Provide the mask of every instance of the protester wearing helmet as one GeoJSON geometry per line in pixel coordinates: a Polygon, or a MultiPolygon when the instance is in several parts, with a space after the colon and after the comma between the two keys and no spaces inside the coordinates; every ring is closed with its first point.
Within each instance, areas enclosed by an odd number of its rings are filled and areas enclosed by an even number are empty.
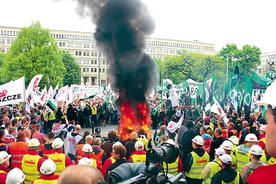
{"type": "Polygon", "coordinates": [[[192,143],[193,151],[187,155],[183,163],[185,173],[187,182],[189,183],[198,184],[196,183],[200,184],[204,181],[203,180],[201,176],[201,173],[204,168],[208,163],[210,158],[208,154],[203,148],[203,139],[201,136],[197,135],[192,139],[192,143]]]}
{"type": "Polygon", "coordinates": [[[25,179],[25,184],[29,184],[36,179],[40,177],[40,175],[39,170],[41,165],[44,160],[44,159],[39,156],[39,149],[40,143],[38,139],[34,138],[30,140],[28,146],[29,148],[28,153],[23,156],[22,163],[22,170],[26,176],[25,179]]]}
{"type": "Polygon", "coordinates": [[[40,172],[41,174],[40,178],[33,181],[32,184],[57,184],[58,178],[59,177],[58,175],[54,175],[56,169],[56,165],[54,161],[50,159],[46,159],[42,164],[40,168],[40,172]]]}
{"type": "Polygon", "coordinates": [[[252,146],[257,144],[258,142],[257,138],[255,134],[254,134],[251,133],[246,135],[245,140],[246,144],[242,144],[236,148],[236,152],[235,150],[237,161],[237,171],[240,172],[241,172],[243,168],[246,164],[250,162],[250,155],[249,151],[252,146]]]}
{"type": "Polygon", "coordinates": [[[220,163],[220,161],[218,157],[224,154],[225,154],[225,152],[223,148],[219,147],[220,148],[215,149],[215,156],[214,154],[215,159],[207,164],[204,168],[202,172],[202,177],[204,181],[202,182],[205,184],[210,184],[213,176],[222,169],[220,163]]]}
{"type": "Polygon", "coordinates": [[[233,145],[231,141],[227,140],[226,140],[222,143],[221,148],[223,148],[225,150],[225,154],[229,154],[231,156],[232,162],[231,166],[235,171],[237,168],[237,163],[236,156],[232,153],[233,147],[233,145]]]}
{"type": "Polygon", "coordinates": [[[266,125],[261,125],[259,130],[260,134],[258,146],[259,145],[264,151],[265,147],[266,141],[265,135],[266,133],[265,128],[266,130],[266,125]]]}
{"type": "Polygon", "coordinates": [[[220,161],[222,169],[214,175],[211,181],[211,184],[229,183],[232,183],[237,184],[242,183],[242,180],[240,175],[238,171],[235,171],[235,170],[231,168],[232,161],[231,156],[227,154],[223,154],[223,155],[218,157],[221,162],[220,161]]]}
{"type": "Polygon", "coordinates": [[[54,150],[54,153],[53,153],[47,157],[52,160],[53,160],[56,166],[55,175],[57,175],[59,176],[63,170],[70,165],[72,165],[73,164],[71,158],[66,155],[62,152],[62,147],[64,143],[63,142],[60,138],[57,138],[53,141],[52,146],[54,150]]]}
{"type": "MultiPolygon", "coordinates": [[[[275,158],[276,158],[276,148],[275,144],[276,136],[276,97],[275,92],[276,94],[276,81],[274,81],[266,90],[265,94],[263,96],[262,100],[258,102],[259,105],[263,105],[268,106],[268,110],[266,114],[266,119],[268,123],[265,130],[266,130],[266,148],[265,148],[268,154],[275,158]]],[[[257,184],[262,183],[269,184],[276,183],[276,181],[275,176],[274,178],[276,168],[276,164],[270,164],[272,165],[258,167],[252,174],[248,177],[247,182],[251,184],[257,184]]]]}
{"type": "Polygon", "coordinates": [[[90,159],[91,166],[92,166],[98,169],[99,170],[103,169],[102,168],[102,164],[97,160],[92,157],[94,157],[93,153],[93,149],[91,145],[89,144],[84,144],[84,147],[83,145],[82,150],[83,154],[81,155],[80,156],[81,159],[79,161],[83,158],[87,158],[90,159]]]}
{"type": "Polygon", "coordinates": [[[1,151],[0,154],[0,184],[4,184],[6,180],[7,176],[8,171],[9,173],[9,168],[8,168],[10,163],[9,160],[11,156],[12,155],[7,155],[9,154],[5,151],[1,151]]]}
{"type": "Polygon", "coordinates": [[[253,145],[250,149],[249,151],[250,155],[250,158],[251,162],[247,164],[246,164],[241,173],[241,177],[242,177],[244,183],[248,183],[246,181],[249,175],[255,170],[259,167],[264,165],[266,164],[259,160],[262,156],[263,152],[261,147],[257,145],[253,145]]]}
{"type": "MultiPolygon", "coordinates": [[[[11,170],[10,171],[7,175],[6,182],[6,184],[19,184],[23,183],[25,179],[25,175],[21,169],[15,168],[11,170]]],[[[2,181],[1,178],[0,181],[2,181]]]]}
{"type": "Polygon", "coordinates": [[[239,138],[236,136],[232,136],[227,140],[229,140],[233,143],[233,147],[232,152],[234,152],[235,155],[235,152],[236,148],[239,144],[239,138]]]}

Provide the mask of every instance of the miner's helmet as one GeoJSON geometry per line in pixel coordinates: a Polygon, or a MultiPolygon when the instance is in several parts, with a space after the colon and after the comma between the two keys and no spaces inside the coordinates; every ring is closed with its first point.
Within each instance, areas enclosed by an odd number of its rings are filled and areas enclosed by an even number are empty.
{"type": "Polygon", "coordinates": [[[100,134],[101,133],[101,129],[100,128],[96,128],[95,131],[96,134],[100,134]]]}

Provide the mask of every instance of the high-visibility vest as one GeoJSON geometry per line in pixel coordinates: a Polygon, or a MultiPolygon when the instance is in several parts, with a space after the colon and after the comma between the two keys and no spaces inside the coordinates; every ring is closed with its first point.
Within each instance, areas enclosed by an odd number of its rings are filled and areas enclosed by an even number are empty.
{"type": "Polygon", "coordinates": [[[92,158],[89,159],[92,161],[92,167],[96,168],[97,170],[97,165],[98,167],[96,160],[92,158]]]}
{"type": "Polygon", "coordinates": [[[208,178],[207,178],[202,182],[205,184],[211,184],[211,181],[214,175],[222,169],[219,163],[215,161],[212,161],[207,164],[209,164],[211,168],[210,172],[208,176],[208,178]]]}
{"type": "Polygon", "coordinates": [[[240,175],[238,171],[237,170],[237,174],[234,180],[230,182],[226,183],[227,182],[222,181],[222,184],[239,184],[240,182],[239,183],[240,177],[240,175]]]}
{"type": "Polygon", "coordinates": [[[81,155],[85,154],[84,153],[82,150],[82,146],[83,148],[84,144],[78,144],[77,147],[77,160],[79,160],[83,157],[81,155]]]}
{"type": "Polygon", "coordinates": [[[92,159],[93,158],[97,160],[102,164],[102,157],[104,153],[104,150],[100,150],[102,151],[98,152],[98,154],[95,154],[93,151],[92,155],[92,159]]]}
{"type": "Polygon", "coordinates": [[[57,119],[55,117],[55,113],[51,111],[48,117],[48,120],[51,121],[57,119]]]}
{"type": "Polygon", "coordinates": [[[34,181],[33,184],[57,184],[58,180],[59,179],[52,180],[48,180],[38,179],[34,181]]]}
{"type": "Polygon", "coordinates": [[[231,168],[235,170],[237,169],[237,159],[235,155],[231,153],[229,154],[231,157],[232,161],[231,168]]]}
{"type": "Polygon", "coordinates": [[[206,151],[202,157],[201,155],[201,157],[197,155],[193,150],[191,153],[193,160],[193,164],[192,162],[191,168],[189,172],[185,172],[186,176],[192,179],[199,179],[203,178],[201,177],[201,173],[205,166],[208,164],[209,160],[209,156],[207,152],[206,151]]]}
{"type": "Polygon", "coordinates": [[[22,169],[21,165],[23,156],[28,153],[28,148],[29,150],[27,143],[23,142],[14,142],[16,143],[12,143],[9,147],[9,153],[12,155],[10,160],[11,162],[10,164],[11,168],[15,168],[16,167],[20,169],[22,169]]]}
{"type": "Polygon", "coordinates": [[[24,172],[25,176],[25,184],[31,184],[31,182],[39,178],[40,177],[40,173],[37,169],[38,162],[41,157],[39,155],[35,155],[25,154],[22,160],[22,171],[24,172]]]}
{"type": "Polygon", "coordinates": [[[250,154],[249,152],[245,153],[242,153],[238,151],[239,146],[238,148],[237,146],[236,151],[236,155],[237,165],[237,169],[235,169],[239,172],[241,172],[243,168],[246,164],[250,162],[250,154]]]}
{"type": "MultiPolygon", "coordinates": [[[[174,175],[172,176],[176,176],[178,173],[178,157],[175,162],[168,164],[168,173],[174,175]]],[[[165,171],[166,168],[166,163],[163,163],[163,167],[165,171]]]]}
{"type": "Polygon", "coordinates": [[[145,162],[146,160],[146,154],[134,154],[129,157],[131,157],[133,162],[135,163],[136,162],[145,162]]]}
{"type": "Polygon", "coordinates": [[[44,111],[42,115],[43,115],[43,119],[44,121],[48,120],[48,112],[46,111],[44,111]]]}
{"type": "Polygon", "coordinates": [[[56,153],[49,155],[49,157],[48,158],[54,161],[56,165],[56,169],[54,174],[59,176],[64,169],[65,171],[66,166],[66,162],[65,161],[66,155],[62,153],[56,153]]]}
{"type": "Polygon", "coordinates": [[[1,170],[0,169],[0,174],[7,174],[5,171],[1,170]]]}
{"type": "Polygon", "coordinates": [[[43,154],[43,158],[47,159],[49,156],[50,155],[54,153],[56,151],[52,148],[51,150],[46,149],[44,143],[43,145],[42,143],[41,148],[43,154]]]}

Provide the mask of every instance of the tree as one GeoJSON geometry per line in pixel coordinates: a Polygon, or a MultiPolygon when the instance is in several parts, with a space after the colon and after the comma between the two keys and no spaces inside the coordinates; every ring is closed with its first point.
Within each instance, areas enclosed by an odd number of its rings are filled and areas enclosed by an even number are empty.
{"type": "Polygon", "coordinates": [[[73,56],[69,53],[68,52],[64,52],[62,56],[62,61],[66,69],[66,73],[65,73],[63,81],[64,85],[69,85],[69,86],[73,84],[80,84],[81,80],[81,69],[79,65],[76,62],[73,56]]]}
{"type": "Polygon", "coordinates": [[[239,66],[240,76],[240,80],[241,86],[244,86],[245,82],[245,78],[246,74],[251,74],[252,70],[256,70],[261,61],[260,60],[261,51],[259,47],[249,45],[245,45],[240,49],[234,44],[227,44],[225,48],[224,46],[217,55],[221,56],[225,61],[226,64],[228,58],[228,71],[229,75],[233,74],[234,73],[235,63],[237,61],[239,66]]]}
{"type": "Polygon", "coordinates": [[[185,51],[175,56],[169,56],[165,58],[165,60],[158,66],[162,68],[161,69],[164,78],[168,78],[172,80],[175,84],[179,84],[182,80],[186,80],[190,78],[198,82],[202,82],[204,79],[206,80],[210,78],[215,75],[219,77],[221,81],[225,80],[223,74],[222,70],[224,67],[224,65],[221,59],[217,56],[208,55],[200,53],[190,52],[185,52],[185,51]]]}
{"type": "Polygon", "coordinates": [[[36,22],[27,27],[21,28],[17,37],[7,53],[3,63],[3,67],[1,69],[1,77],[3,80],[3,82],[7,82],[11,80],[15,80],[25,75],[26,83],[27,86],[34,75],[40,74],[44,75],[39,85],[45,87],[46,84],[49,88],[50,85],[54,86],[59,82],[59,86],[63,86],[63,77],[65,72],[65,68],[62,59],[62,52],[58,48],[57,44],[54,39],[50,35],[50,30],[42,28],[40,22],[36,22]]]}

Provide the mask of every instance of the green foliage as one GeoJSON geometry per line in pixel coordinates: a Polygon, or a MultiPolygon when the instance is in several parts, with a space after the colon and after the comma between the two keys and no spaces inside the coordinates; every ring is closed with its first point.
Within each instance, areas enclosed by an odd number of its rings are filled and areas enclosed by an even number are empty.
{"type": "Polygon", "coordinates": [[[0,71],[3,82],[8,82],[8,81],[17,79],[25,75],[26,83],[26,87],[34,75],[40,74],[44,75],[39,85],[43,88],[46,84],[49,88],[50,85],[54,86],[59,82],[59,86],[63,86],[63,77],[65,72],[65,68],[61,58],[62,53],[59,50],[57,45],[55,41],[50,35],[50,31],[41,27],[40,22],[36,22],[27,27],[21,28],[17,38],[14,41],[4,59],[3,66],[0,71]]]}
{"type": "Polygon", "coordinates": [[[249,45],[245,45],[240,49],[234,44],[227,44],[226,47],[222,48],[218,54],[218,55],[222,57],[225,63],[228,57],[228,72],[230,76],[234,73],[235,63],[237,60],[238,62],[240,74],[240,83],[243,89],[244,87],[246,74],[250,74],[257,69],[257,66],[261,63],[260,59],[261,51],[259,47],[249,45]]]}
{"type": "Polygon", "coordinates": [[[167,56],[163,62],[159,66],[161,69],[161,73],[163,74],[163,78],[168,78],[172,80],[174,84],[179,84],[182,80],[186,80],[190,78],[198,82],[202,82],[205,78],[206,81],[215,75],[218,75],[220,81],[225,81],[224,67],[225,66],[220,57],[216,56],[199,53],[191,52],[185,52],[185,51],[175,56],[167,56]]]}
{"type": "Polygon", "coordinates": [[[66,73],[65,73],[63,81],[64,85],[68,85],[71,86],[73,84],[80,84],[81,74],[81,69],[79,65],[80,64],[77,64],[74,58],[70,53],[66,52],[64,52],[62,56],[62,61],[66,69],[66,73]]]}
{"type": "Polygon", "coordinates": [[[0,67],[2,67],[2,63],[3,63],[5,57],[5,53],[0,53],[0,67]]]}

